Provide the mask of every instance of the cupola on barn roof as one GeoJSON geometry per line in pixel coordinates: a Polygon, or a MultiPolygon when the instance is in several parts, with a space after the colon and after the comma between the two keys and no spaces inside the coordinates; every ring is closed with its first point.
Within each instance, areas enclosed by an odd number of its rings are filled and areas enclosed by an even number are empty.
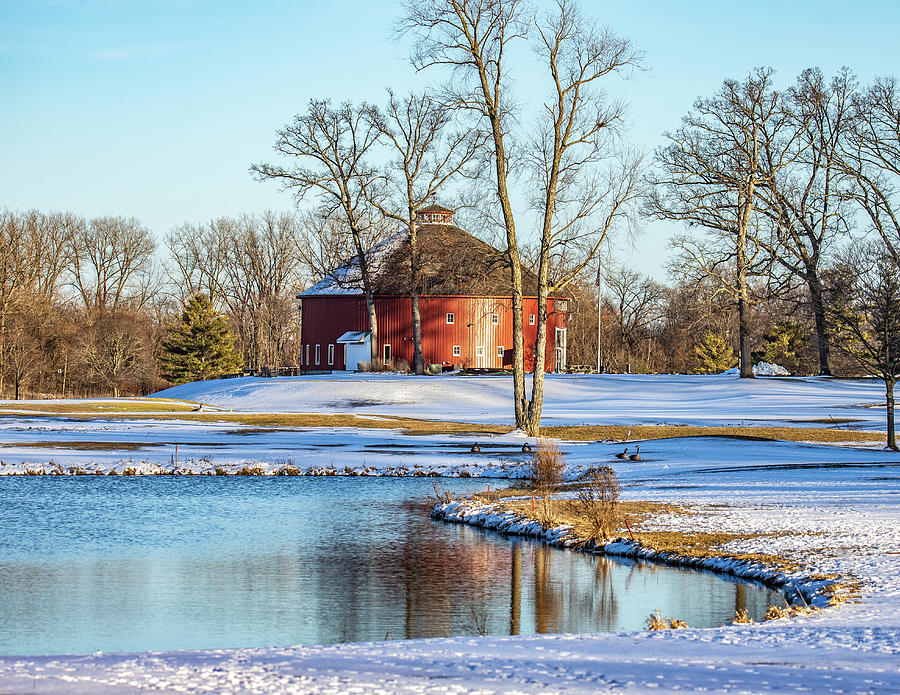
{"type": "Polygon", "coordinates": [[[419,222],[438,224],[454,224],[453,220],[455,211],[437,204],[432,204],[417,211],[416,219],[419,222]]]}

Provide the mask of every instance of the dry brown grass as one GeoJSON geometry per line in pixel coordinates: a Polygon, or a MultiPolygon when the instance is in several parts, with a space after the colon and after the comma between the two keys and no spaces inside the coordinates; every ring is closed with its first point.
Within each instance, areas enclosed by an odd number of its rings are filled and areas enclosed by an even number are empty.
{"type": "Polygon", "coordinates": [[[735,624],[743,624],[752,623],[753,621],[749,616],[747,610],[742,608],[736,609],[734,618],[732,622],[735,624]]]}
{"type": "MultiPolygon", "coordinates": [[[[168,399],[137,398],[103,401],[75,401],[68,403],[25,403],[6,402],[0,405],[0,416],[16,417],[24,410],[38,416],[69,415],[77,419],[98,419],[114,414],[118,417],[141,419],[168,419],[168,413],[176,413],[179,420],[231,423],[261,428],[284,427],[349,427],[371,429],[400,429],[409,435],[452,434],[504,434],[513,430],[511,426],[442,421],[383,415],[360,416],[348,413],[292,413],[202,412],[194,410],[200,403],[168,399]]],[[[810,441],[830,443],[884,441],[884,433],[833,428],[732,426],[710,427],[667,425],[581,425],[542,427],[541,436],[571,441],[630,440],[709,436],[741,437],[771,440],[810,441]]]]}
{"type": "Polygon", "coordinates": [[[201,403],[172,399],[137,398],[131,399],[89,400],[64,403],[21,402],[9,401],[0,404],[0,414],[17,414],[16,411],[27,411],[36,415],[47,414],[107,414],[111,413],[120,414],[168,412],[190,412],[198,407],[201,403]]]}
{"type": "Polygon", "coordinates": [[[94,441],[64,441],[54,440],[52,441],[17,442],[0,442],[0,448],[10,447],[23,448],[43,448],[77,450],[140,450],[145,448],[163,446],[159,442],[109,441],[104,442],[94,441]]]}
{"type": "MultiPolygon", "coordinates": [[[[775,555],[760,553],[738,553],[724,549],[725,544],[733,541],[772,537],[776,533],[741,534],[720,532],[644,531],[637,528],[645,518],[660,514],[674,514],[691,515],[697,512],[690,507],[656,502],[634,501],[620,501],[617,506],[617,535],[628,536],[624,521],[628,520],[636,540],[646,547],[684,557],[705,558],[732,558],[764,564],[785,572],[792,572],[801,568],[796,563],[775,555]]],[[[549,512],[555,523],[571,525],[575,536],[585,542],[592,540],[599,543],[606,539],[593,532],[594,524],[571,500],[551,500],[549,512]]],[[[504,494],[514,492],[530,495],[530,491],[520,490],[493,490],[491,495],[495,502],[499,500],[502,508],[530,518],[537,518],[537,500],[533,512],[531,499],[508,499],[504,494]]],[[[709,526],[714,527],[716,523],[712,519],[709,526]]],[[[785,535],[785,531],[776,535],[785,535]]]]}
{"type": "Polygon", "coordinates": [[[542,428],[542,435],[570,441],[593,441],[607,439],[620,441],[629,440],[640,440],[683,437],[733,437],[768,440],[809,441],[830,443],[853,442],[879,442],[884,440],[886,434],[877,432],[829,428],[736,426],[688,426],[666,425],[631,426],[621,425],[583,425],[579,426],[559,426],[542,428]]]}
{"type": "Polygon", "coordinates": [[[653,613],[651,613],[645,622],[646,628],[651,631],[673,629],[685,629],[689,627],[685,621],[673,618],[663,617],[658,609],[653,613]]]}

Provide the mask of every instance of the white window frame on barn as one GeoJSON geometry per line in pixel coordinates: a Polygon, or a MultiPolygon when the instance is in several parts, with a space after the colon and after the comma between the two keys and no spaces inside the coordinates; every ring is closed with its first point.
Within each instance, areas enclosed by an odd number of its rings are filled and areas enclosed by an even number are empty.
{"type": "Polygon", "coordinates": [[[455,314],[452,312],[448,312],[446,315],[446,322],[448,325],[455,324],[455,314]]]}
{"type": "Polygon", "coordinates": [[[498,346],[497,349],[497,356],[502,358],[505,354],[505,350],[504,346],[498,346]]]}
{"type": "Polygon", "coordinates": [[[529,317],[529,325],[535,325],[535,316],[534,314],[530,314],[529,317]]]}
{"type": "Polygon", "coordinates": [[[484,347],[483,345],[479,345],[475,347],[475,356],[478,357],[484,357],[484,347]]]}
{"type": "Polygon", "coordinates": [[[306,343],[305,348],[305,356],[304,363],[307,367],[308,366],[310,365],[309,356],[309,351],[310,345],[306,343]]]}
{"type": "Polygon", "coordinates": [[[382,355],[383,359],[383,363],[386,364],[390,363],[392,359],[391,350],[391,344],[383,344],[383,353],[382,355]]]}
{"type": "Polygon", "coordinates": [[[335,353],[334,344],[328,344],[328,365],[334,366],[334,361],[335,353]]]}
{"type": "Polygon", "coordinates": [[[315,364],[318,365],[320,364],[320,344],[316,344],[315,347],[315,364]]]}
{"type": "Polygon", "coordinates": [[[491,315],[491,321],[492,325],[498,325],[499,323],[499,315],[495,313],[491,315]]]}
{"type": "Polygon", "coordinates": [[[453,346],[452,347],[452,356],[456,357],[461,356],[461,346],[459,345],[455,345],[453,346]]]}

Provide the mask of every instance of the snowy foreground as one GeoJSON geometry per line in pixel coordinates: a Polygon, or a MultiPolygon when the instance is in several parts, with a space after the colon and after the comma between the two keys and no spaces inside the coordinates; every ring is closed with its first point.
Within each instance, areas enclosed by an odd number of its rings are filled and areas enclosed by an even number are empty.
{"type": "MultiPolygon", "coordinates": [[[[858,600],[790,619],[701,630],[574,635],[462,638],[305,647],[43,657],[0,657],[0,693],[246,692],[251,693],[572,693],[624,692],[821,693],[900,693],[900,456],[879,449],[702,437],[641,442],[641,462],[616,461],[622,443],[563,443],[571,478],[590,465],[614,464],[628,499],[662,500],[694,506],[696,514],[655,516],[643,529],[716,530],[757,536],[728,545],[727,551],[777,554],[801,567],[789,579],[812,586],[818,575],[836,575],[859,592],[858,600]]],[[[280,430],[263,434],[231,425],[28,418],[0,421],[0,457],[8,474],[33,466],[77,464],[107,470],[122,466],[170,467],[175,442],[186,466],[240,466],[257,461],[274,469],[289,460],[302,469],[364,470],[372,474],[420,474],[521,475],[526,461],[520,436],[480,437],[482,453],[468,452],[472,437],[410,437],[388,430],[280,430]]],[[[667,421],[717,423],[752,413],[756,401],[765,420],[790,420],[826,416],[867,417],[875,429],[878,411],[865,406],[878,400],[877,383],[759,380],[752,385],[757,397],[731,395],[735,381],[711,380],[705,396],[689,385],[660,394],[658,376],[656,402],[646,386],[645,423],[660,413],[679,413],[667,421]]],[[[592,422],[637,421],[627,414],[640,409],[640,386],[619,415],[605,402],[581,403],[580,416],[592,422]]],[[[420,416],[462,406],[462,396],[451,393],[420,409],[420,416]]],[[[547,406],[561,422],[574,417],[575,394],[566,415],[561,395],[547,406]]],[[[238,407],[235,399],[180,394],[225,407],[238,407]]],[[[329,378],[309,400],[325,404],[329,378]]],[[[394,413],[414,406],[402,403],[387,411],[382,403],[372,412],[394,413]]],[[[297,404],[286,409],[287,396],[271,409],[313,410],[297,404]]],[[[267,380],[278,390],[294,380],[267,380]]],[[[445,418],[469,420],[466,414],[447,412],[445,418]]],[[[191,388],[224,388],[219,381],[191,388]]],[[[242,407],[252,408],[252,392],[242,407]]],[[[559,391],[571,388],[560,380],[559,391]]]]}

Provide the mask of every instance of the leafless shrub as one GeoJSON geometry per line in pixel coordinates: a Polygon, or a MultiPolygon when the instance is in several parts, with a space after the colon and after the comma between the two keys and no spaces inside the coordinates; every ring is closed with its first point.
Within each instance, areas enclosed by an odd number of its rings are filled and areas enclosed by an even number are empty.
{"type": "Polygon", "coordinates": [[[391,367],[394,372],[401,373],[405,374],[410,372],[410,366],[409,362],[402,358],[398,358],[391,362],[391,367]]]}
{"type": "Polygon", "coordinates": [[[540,501],[540,505],[536,510],[538,514],[538,520],[545,526],[551,526],[554,522],[551,503],[553,489],[563,480],[564,467],[563,456],[556,441],[539,437],[536,446],[532,454],[530,473],[532,487],[540,501]]]}
{"type": "Polygon", "coordinates": [[[435,480],[433,483],[433,489],[438,504],[445,504],[452,501],[452,496],[445,486],[439,481],[435,480]]]}
{"type": "Polygon", "coordinates": [[[613,537],[617,530],[617,512],[621,489],[615,470],[611,467],[605,466],[599,468],[591,469],[585,477],[583,486],[577,491],[577,498],[568,503],[569,512],[579,516],[587,525],[592,538],[607,539],[613,537]]]}

